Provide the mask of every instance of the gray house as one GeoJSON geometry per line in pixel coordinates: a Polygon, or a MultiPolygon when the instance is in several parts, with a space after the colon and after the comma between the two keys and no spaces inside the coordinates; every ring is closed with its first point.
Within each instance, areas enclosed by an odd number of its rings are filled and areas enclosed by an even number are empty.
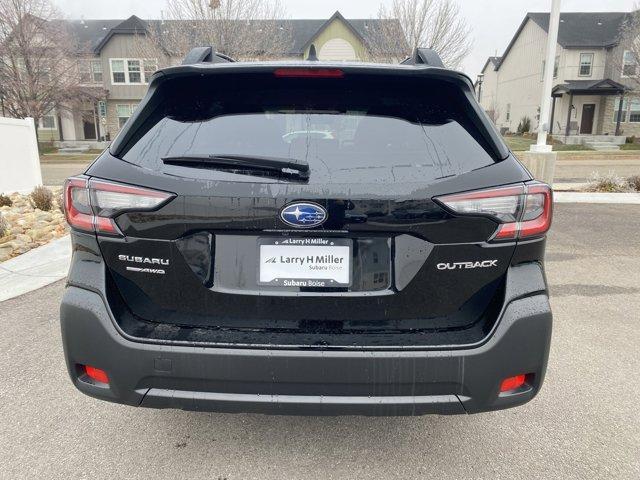
{"type": "MultiPolygon", "coordinates": [[[[620,12],[561,13],[556,59],[554,66],[553,106],[550,120],[551,132],[555,138],[566,143],[589,143],[597,147],[603,143],[620,144],[630,135],[640,136],[640,93],[633,92],[634,80],[640,72],[636,59],[620,45],[620,30],[629,13],[620,12]]],[[[549,13],[528,13],[501,57],[491,57],[481,71],[482,86],[480,102],[487,111],[494,112],[497,126],[503,131],[515,132],[522,118],[529,116],[533,130],[538,124],[549,20],[549,13]]]]}
{"type": "MultiPolygon", "coordinates": [[[[134,15],[125,20],[68,20],[68,29],[76,39],[78,64],[85,87],[95,88],[99,102],[86,105],[78,111],[63,110],[51,112],[42,119],[39,130],[40,139],[53,141],[62,145],[76,145],[81,144],[100,147],[113,138],[131,115],[147,89],[149,79],[159,65],[159,58],[141,58],[135,36],[145,34],[151,30],[158,31],[164,23],[160,20],[142,20],[134,15]]],[[[369,59],[368,42],[372,33],[377,31],[380,20],[362,19],[346,19],[337,11],[330,19],[286,20],[286,27],[290,32],[290,45],[281,57],[287,59],[300,59],[308,57],[310,46],[315,45],[320,60],[345,61],[363,61],[369,59]]],[[[182,58],[172,58],[170,64],[179,64],[182,58]]]]}

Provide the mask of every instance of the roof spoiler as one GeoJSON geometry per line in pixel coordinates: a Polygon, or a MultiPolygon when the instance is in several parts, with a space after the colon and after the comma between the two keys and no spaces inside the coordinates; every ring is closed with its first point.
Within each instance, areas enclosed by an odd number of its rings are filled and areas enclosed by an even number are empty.
{"type": "Polygon", "coordinates": [[[187,54],[182,62],[182,65],[189,65],[201,63],[226,63],[235,61],[229,56],[216,52],[212,46],[206,46],[202,47],[195,47],[187,54]]]}
{"type": "Polygon", "coordinates": [[[416,48],[412,56],[408,58],[401,62],[401,64],[408,65],[424,65],[441,68],[445,68],[441,58],[438,53],[434,50],[429,48],[416,48]]]}

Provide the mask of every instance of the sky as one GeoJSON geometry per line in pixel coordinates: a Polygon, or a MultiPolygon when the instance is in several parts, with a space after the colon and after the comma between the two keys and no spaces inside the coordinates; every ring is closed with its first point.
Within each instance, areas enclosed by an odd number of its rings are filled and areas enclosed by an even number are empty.
{"type": "MultiPolygon", "coordinates": [[[[463,70],[474,78],[479,72],[488,56],[502,54],[518,27],[527,11],[550,11],[551,0],[456,0],[470,28],[473,45],[472,52],[463,64],[463,70]]],[[[142,18],[159,18],[167,0],[53,0],[67,18],[126,18],[134,14],[142,18]]],[[[375,18],[380,2],[390,3],[390,0],[280,0],[286,8],[289,18],[329,18],[337,9],[347,18],[375,18]]],[[[562,0],[562,12],[577,11],[629,11],[634,7],[635,0],[562,0]]]]}

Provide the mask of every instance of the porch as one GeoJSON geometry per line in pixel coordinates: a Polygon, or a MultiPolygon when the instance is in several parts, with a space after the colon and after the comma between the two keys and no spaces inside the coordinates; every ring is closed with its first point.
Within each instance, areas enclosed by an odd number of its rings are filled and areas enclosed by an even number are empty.
{"type": "Polygon", "coordinates": [[[567,81],[554,87],[552,94],[552,108],[550,133],[559,141],[566,144],[583,144],[598,150],[617,150],[621,144],[625,143],[626,138],[620,127],[621,115],[615,113],[622,109],[626,87],[610,79],[603,80],[581,80],[567,81]]]}

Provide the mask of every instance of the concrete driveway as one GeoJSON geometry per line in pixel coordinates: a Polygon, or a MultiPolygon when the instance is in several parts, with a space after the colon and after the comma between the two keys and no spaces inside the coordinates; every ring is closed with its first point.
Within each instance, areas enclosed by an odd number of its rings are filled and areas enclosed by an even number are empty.
{"type": "Polygon", "coordinates": [[[79,394],[67,378],[62,356],[57,309],[63,287],[62,282],[0,304],[0,478],[125,478],[254,479],[415,478],[542,479],[640,478],[640,416],[638,412],[638,373],[640,369],[640,211],[638,206],[559,204],[548,248],[547,273],[552,287],[555,329],[547,379],[540,395],[533,402],[516,409],[473,416],[402,418],[340,417],[336,418],[278,417],[145,410],[100,402],[79,394]]]}

